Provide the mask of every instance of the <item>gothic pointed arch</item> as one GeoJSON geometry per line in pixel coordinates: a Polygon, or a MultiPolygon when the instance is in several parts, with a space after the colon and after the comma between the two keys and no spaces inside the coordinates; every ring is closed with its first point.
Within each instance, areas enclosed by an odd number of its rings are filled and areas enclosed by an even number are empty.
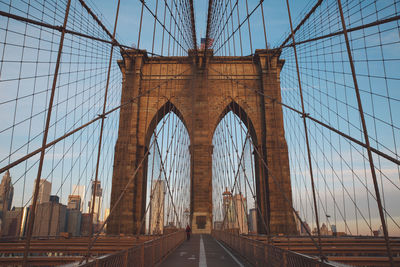
{"type": "Polygon", "coordinates": [[[145,203],[146,193],[147,153],[152,134],[166,115],[171,112],[179,118],[188,132],[190,163],[186,169],[190,170],[190,223],[194,233],[210,233],[212,229],[212,162],[213,148],[211,140],[216,128],[221,120],[231,111],[241,119],[242,125],[246,125],[250,133],[252,142],[262,154],[254,153],[259,185],[257,195],[263,217],[270,221],[270,233],[292,233],[295,225],[291,208],[291,195],[289,163],[287,146],[284,134],[282,107],[274,104],[257,93],[261,91],[275,99],[280,99],[280,87],[279,76],[282,64],[278,54],[271,50],[256,50],[257,57],[208,57],[207,64],[199,69],[191,54],[187,57],[149,57],[133,50],[127,52],[130,56],[124,56],[121,70],[124,74],[121,98],[121,103],[132,103],[121,108],[117,143],[115,147],[111,201],[111,207],[117,202],[125,188],[127,192],[107,225],[107,232],[111,234],[135,234],[143,231],[142,223],[146,209],[145,203]],[[283,196],[281,190],[267,177],[275,177],[278,182],[283,185],[283,196]],[[227,74],[223,78],[220,73],[227,74]]]}
{"type": "Polygon", "coordinates": [[[246,111],[235,101],[232,100],[223,110],[220,115],[213,129],[213,134],[214,134],[217,127],[223,118],[230,112],[232,112],[239,117],[239,118],[244,124],[250,132],[250,136],[254,145],[257,146],[258,144],[258,140],[254,125],[251,119],[248,115],[246,111]]]}
{"type": "Polygon", "coordinates": [[[187,124],[182,114],[178,108],[169,100],[165,103],[165,104],[161,106],[155,114],[150,122],[148,128],[147,126],[145,142],[146,148],[149,145],[151,137],[160,121],[170,112],[173,112],[182,122],[189,134],[189,139],[190,137],[190,132],[187,124]]]}

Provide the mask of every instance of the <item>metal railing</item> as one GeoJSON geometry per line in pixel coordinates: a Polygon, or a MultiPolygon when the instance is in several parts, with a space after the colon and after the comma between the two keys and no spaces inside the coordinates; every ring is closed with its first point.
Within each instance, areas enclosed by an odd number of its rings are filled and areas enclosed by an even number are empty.
{"type": "Polygon", "coordinates": [[[83,267],[94,266],[98,267],[117,266],[153,266],[160,262],[185,240],[186,236],[184,231],[179,231],[166,235],[138,244],[131,248],[96,258],[86,263],[70,265],[67,266],[76,266],[83,267]]]}
{"type": "Polygon", "coordinates": [[[283,249],[266,243],[233,233],[218,230],[213,230],[212,234],[214,238],[221,241],[237,252],[248,261],[255,266],[263,266],[302,267],[329,267],[338,266],[331,262],[323,262],[319,259],[313,258],[309,256],[283,249]]]}

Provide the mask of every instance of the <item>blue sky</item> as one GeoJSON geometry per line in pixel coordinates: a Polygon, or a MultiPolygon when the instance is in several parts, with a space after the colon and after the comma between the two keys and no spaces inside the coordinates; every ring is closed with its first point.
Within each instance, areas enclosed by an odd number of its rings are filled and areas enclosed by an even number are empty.
{"type": "MultiPolygon", "coordinates": [[[[0,40],[5,40],[0,45],[2,65],[0,76],[0,118],[2,122],[0,133],[0,144],[1,166],[40,146],[46,106],[48,101],[59,33],[46,31],[0,17],[0,40]],[[28,61],[41,61],[34,69],[28,61]],[[32,36],[24,38],[25,30],[32,36]],[[10,147],[15,153],[9,158],[10,147]],[[21,123],[9,129],[16,121],[21,123]],[[29,147],[23,145],[30,139],[29,147]],[[14,141],[10,146],[12,133],[14,141]],[[43,77],[32,79],[34,75],[43,77]],[[44,40],[38,42],[38,36],[44,40]],[[37,46],[42,50],[37,53],[37,46]]],[[[400,134],[400,94],[399,69],[400,39],[398,21],[351,33],[353,53],[372,146],[398,158],[400,134]]],[[[306,110],[314,117],[362,140],[360,123],[343,38],[339,36],[328,40],[300,46],[298,50],[306,110]]],[[[68,130],[92,119],[101,112],[102,100],[109,46],[92,41],[88,43],[81,38],[67,36],[64,52],[63,61],[56,98],[56,107],[53,122],[58,121],[50,130],[49,141],[59,137],[68,130]],[[84,78],[86,83],[74,82],[84,78]]],[[[373,193],[365,151],[315,124],[309,124],[313,160],[322,206],[331,210],[322,213],[332,214],[342,212],[346,203],[357,202],[364,215],[368,213],[367,204],[375,205],[371,195],[362,191],[363,183],[373,193]],[[336,205],[330,199],[338,198],[336,205]]],[[[96,123],[48,151],[43,177],[53,180],[53,194],[64,192],[62,197],[65,201],[72,184],[89,181],[93,174],[97,141],[92,136],[99,134],[96,123]],[[78,166],[82,161],[89,166],[78,166]]],[[[312,221],[308,167],[305,157],[304,130],[299,115],[284,109],[286,136],[290,153],[293,195],[296,208],[304,208],[302,215],[308,222],[312,221]]],[[[343,1],[345,11],[350,10],[349,26],[359,25],[397,14],[393,6],[396,1],[343,1]]],[[[276,48],[289,33],[289,24],[285,1],[264,0],[264,10],[268,43],[276,48]]],[[[137,46],[141,2],[137,0],[122,0],[117,30],[117,38],[121,44],[137,46]]],[[[383,159],[375,157],[380,184],[384,189],[388,210],[399,222],[400,213],[396,206],[400,179],[398,167],[383,159]]],[[[284,49],[282,56],[286,61],[281,77],[282,96],[283,102],[300,109],[297,79],[292,49],[284,49]]],[[[16,185],[15,206],[23,205],[29,199],[36,170],[37,156],[10,171],[16,185]]],[[[112,171],[112,159],[119,116],[117,112],[107,118],[105,155],[102,161],[101,181],[106,195],[110,195],[110,178],[112,171]]],[[[322,13],[336,9],[327,7],[336,1],[326,1],[321,11],[300,33],[297,40],[339,29],[338,18],[322,13]]],[[[256,49],[265,48],[261,16],[259,8],[250,19],[253,50],[250,49],[247,23],[242,26],[243,55],[251,54],[256,49]]],[[[112,31],[117,0],[87,0],[89,4],[112,31]]],[[[119,105],[121,77],[116,61],[121,56],[116,48],[113,64],[108,109],[119,105]]],[[[85,26],[78,1],[72,1],[74,11],[68,24],[70,28],[95,35],[98,29],[89,23],[85,26]]],[[[208,1],[194,1],[198,44],[205,35],[208,1]]],[[[145,9],[140,47],[151,52],[154,19],[145,9]]],[[[42,16],[47,23],[61,24],[63,12],[62,4],[55,8],[57,15],[53,20],[50,0],[42,11],[30,9],[30,16],[42,16]]],[[[316,2],[290,0],[290,4],[295,26],[303,12],[316,2]]],[[[13,2],[11,12],[23,16],[28,7],[27,1],[13,2]]],[[[161,52],[161,26],[157,25],[154,52],[166,55],[166,45],[161,52]]],[[[240,20],[246,16],[245,1],[239,1],[240,20]]],[[[372,212],[373,229],[378,228],[377,213],[372,212]]],[[[0,6],[1,11],[8,11],[8,1],[1,1],[0,6]]],[[[249,0],[249,10],[253,9],[259,1],[249,0]]],[[[149,7],[154,10],[156,1],[147,1],[149,7]]],[[[236,38],[236,55],[240,55],[239,46],[236,38]]],[[[160,0],[159,15],[164,11],[160,0]]],[[[347,220],[353,220],[354,215],[348,215],[347,220]]],[[[337,221],[341,220],[341,214],[337,214],[337,221]]],[[[110,199],[104,199],[107,207],[110,199]]]]}
{"type": "MultiPolygon", "coordinates": [[[[288,33],[289,27],[286,5],[286,1],[273,1],[264,1],[264,9],[267,31],[268,42],[273,46],[278,45],[278,42],[288,33]]],[[[120,40],[129,45],[137,44],[140,12],[141,6],[141,2],[137,0],[122,0],[117,31],[120,40]]],[[[207,13],[207,7],[208,1],[194,1],[197,37],[199,43],[201,37],[205,38],[207,13]]],[[[254,46],[254,49],[264,48],[264,39],[263,32],[259,32],[262,28],[260,11],[258,10],[252,17],[251,21],[254,46]]],[[[116,6],[116,1],[110,1],[95,1],[95,4],[102,13],[111,26],[114,21],[116,6]]],[[[141,46],[149,51],[151,48],[151,41],[153,29],[153,23],[154,19],[145,11],[143,23],[144,29],[143,42],[141,46]]],[[[309,1],[289,1],[291,5],[292,17],[297,18],[301,12],[309,3],[309,1]]],[[[244,1],[240,2],[240,16],[241,20],[245,14],[244,1]]],[[[249,10],[253,9],[259,1],[249,0],[249,10]]],[[[155,5],[155,1],[147,1],[149,6],[154,9],[155,5]]],[[[248,37],[243,35],[243,40],[248,37]]],[[[234,19],[237,19],[235,15],[234,19]]]]}

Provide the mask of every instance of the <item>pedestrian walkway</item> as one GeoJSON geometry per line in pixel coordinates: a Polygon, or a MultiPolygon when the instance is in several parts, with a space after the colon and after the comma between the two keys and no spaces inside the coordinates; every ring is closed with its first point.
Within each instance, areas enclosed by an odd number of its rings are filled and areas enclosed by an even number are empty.
{"type": "Polygon", "coordinates": [[[190,240],[186,241],[177,248],[172,254],[167,257],[165,261],[159,265],[163,267],[187,266],[212,267],[221,267],[248,266],[252,266],[246,262],[238,255],[232,251],[223,244],[214,239],[211,235],[201,234],[203,235],[192,235],[190,240]]]}

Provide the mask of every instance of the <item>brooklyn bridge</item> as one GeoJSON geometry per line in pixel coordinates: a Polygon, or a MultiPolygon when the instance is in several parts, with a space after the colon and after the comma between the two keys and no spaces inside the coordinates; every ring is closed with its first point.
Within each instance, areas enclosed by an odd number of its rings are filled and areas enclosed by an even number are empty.
{"type": "Polygon", "coordinates": [[[400,165],[400,0],[310,0],[306,1],[222,0],[197,1],[189,0],[17,0],[0,0],[0,265],[9,266],[389,266],[400,266],[400,165]]]}

